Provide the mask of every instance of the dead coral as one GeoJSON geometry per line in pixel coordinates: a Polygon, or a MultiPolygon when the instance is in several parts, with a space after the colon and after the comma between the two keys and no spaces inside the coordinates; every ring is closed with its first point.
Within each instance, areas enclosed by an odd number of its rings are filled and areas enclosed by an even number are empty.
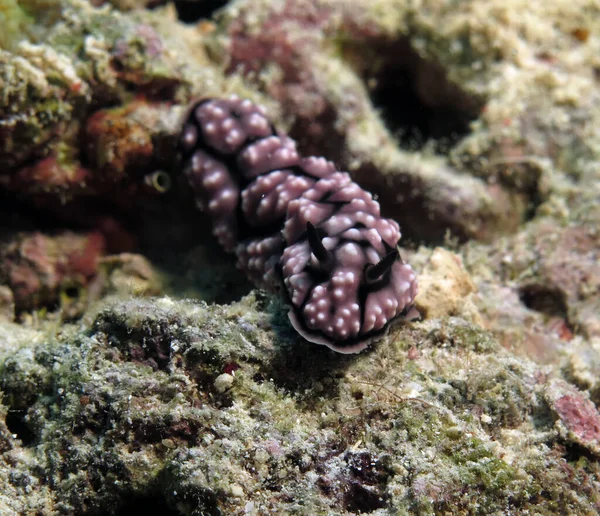
{"type": "Polygon", "coordinates": [[[420,286],[420,293],[417,298],[416,305],[424,318],[437,318],[450,315],[462,315],[470,319],[476,324],[481,324],[482,320],[477,311],[470,296],[476,289],[472,279],[466,271],[459,256],[439,247],[435,248],[419,278],[420,286]]]}
{"type": "MultiPolygon", "coordinates": [[[[0,159],[4,189],[25,168],[28,187],[12,189],[30,200],[38,176],[58,201],[81,191],[80,171],[95,171],[78,145],[90,115],[112,118],[135,134],[152,119],[142,141],[167,142],[192,96],[232,92],[258,99],[257,86],[270,94],[269,111],[281,113],[307,150],[315,149],[351,169],[364,188],[377,187],[387,216],[399,216],[405,235],[440,242],[448,229],[461,238],[489,239],[494,243],[453,247],[478,291],[468,295],[490,332],[455,317],[434,318],[392,331],[382,346],[348,361],[294,339],[280,306],[257,291],[229,308],[162,300],[132,300],[108,306],[80,331],[66,324],[44,335],[4,322],[0,328],[0,475],[0,513],[33,513],[115,511],[150,498],[158,507],[183,513],[249,512],[352,513],[360,511],[585,514],[599,511],[597,342],[596,229],[600,220],[598,180],[598,7],[592,0],[454,2],[393,0],[296,2],[232,1],[219,25],[203,24],[197,29],[174,24],[172,12],[124,14],[84,2],[64,2],[56,25],[41,27],[43,39],[1,51],[0,159]],[[427,113],[422,126],[394,111],[396,93],[427,113]],[[204,52],[224,64],[232,55],[231,37],[239,38],[230,78],[224,80],[204,52]],[[530,354],[548,365],[539,366],[502,348],[530,354]],[[119,108],[140,105],[124,117],[119,108]],[[415,143],[417,130],[430,140],[415,143]]],[[[102,124],[94,133],[107,142],[100,160],[129,172],[134,154],[102,124]]],[[[222,258],[212,263],[199,253],[193,269],[214,282],[214,267],[225,271],[217,285],[232,284],[222,258]]],[[[157,235],[181,234],[165,209],[157,235]]],[[[78,218],[96,194],[89,189],[78,208],[67,207],[78,218]]],[[[411,255],[411,263],[427,261],[430,249],[411,255]]],[[[459,299],[449,312],[467,317],[459,299]]],[[[144,266],[131,273],[145,285],[144,266]]],[[[132,234],[113,230],[112,235],[121,242],[132,234]]],[[[115,226],[114,212],[102,223],[115,226]]]]}
{"type": "Polygon", "coordinates": [[[568,441],[579,444],[595,454],[600,456],[600,414],[594,404],[583,394],[565,382],[559,380],[551,383],[546,390],[546,399],[552,409],[557,416],[556,424],[562,436],[568,441]]]}
{"type": "Polygon", "coordinates": [[[17,312],[59,305],[69,312],[80,313],[85,309],[85,290],[96,277],[98,260],[103,253],[105,244],[102,235],[98,233],[78,234],[67,232],[53,236],[36,233],[21,233],[4,238],[0,246],[0,283],[9,287],[14,297],[14,304],[17,312]]]}
{"type": "Polygon", "coordinates": [[[468,247],[465,251],[466,261],[479,279],[480,295],[476,300],[489,327],[496,329],[515,350],[525,346],[532,357],[536,356],[542,361],[556,360],[558,350],[567,348],[574,335],[580,334],[587,338],[596,337],[598,331],[599,287],[598,250],[600,245],[596,229],[583,224],[558,226],[555,221],[547,218],[531,222],[512,238],[500,240],[492,248],[468,247]],[[494,276],[489,276],[490,271],[495,271],[494,276]]]}
{"type": "MultiPolygon", "coordinates": [[[[22,417],[10,423],[24,442],[10,441],[19,450],[25,443],[34,460],[31,466],[19,461],[7,488],[19,491],[23,477],[41,470],[53,480],[50,494],[35,482],[31,488],[38,498],[51,495],[62,512],[113,510],[153,488],[158,500],[187,515],[199,506],[205,513],[238,511],[253,507],[260,512],[301,510],[345,514],[382,509],[398,511],[434,510],[447,511],[477,507],[488,512],[525,509],[534,503],[537,510],[586,512],[596,507],[598,471],[594,462],[579,459],[560,447],[565,440],[593,446],[582,417],[596,413],[575,388],[536,381],[537,366],[501,350],[488,333],[477,331],[458,319],[403,328],[372,352],[346,361],[324,349],[311,355],[300,341],[276,338],[272,331],[261,329],[264,312],[256,310],[255,297],[227,308],[162,299],[151,301],[135,300],[104,305],[91,328],[67,331],[52,342],[31,344],[5,353],[0,367],[5,403],[22,417]],[[561,405],[565,392],[580,404],[569,411],[561,405]],[[409,359],[409,345],[418,342],[420,355],[409,359]],[[218,379],[229,374],[228,389],[218,388],[218,379]],[[286,363],[291,374],[280,375],[286,363]],[[552,413],[561,415],[556,427],[552,413]]],[[[10,503],[23,509],[33,498],[25,497],[10,503]]],[[[7,466],[1,456],[0,472],[7,466]]]]}

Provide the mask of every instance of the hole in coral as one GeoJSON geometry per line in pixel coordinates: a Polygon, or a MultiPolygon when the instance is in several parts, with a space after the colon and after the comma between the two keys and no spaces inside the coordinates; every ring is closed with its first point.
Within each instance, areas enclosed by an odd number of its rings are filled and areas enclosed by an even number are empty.
{"type": "Polygon", "coordinates": [[[77,286],[73,285],[74,286],[69,286],[64,289],[63,292],[66,297],[72,300],[74,300],[80,297],[83,293],[81,289],[77,286]]]}
{"type": "Polygon", "coordinates": [[[348,487],[347,491],[344,498],[344,503],[346,510],[359,513],[368,513],[373,512],[378,509],[384,508],[386,504],[384,497],[374,490],[364,486],[358,482],[351,482],[348,487]]]}
{"type": "Polygon", "coordinates": [[[556,416],[546,401],[540,401],[534,405],[531,415],[531,421],[535,429],[541,431],[546,431],[554,426],[556,420],[556,416]]]}
{"type": "Polygon", "coordinates": [[[227,4],[227,0],[204,0],[200,1],[196,0],[176,0],[175,5],[180,21],[187,23],[194,23],[204,18],[210,18],[214,13],[214,12],[223,7],[227,4]]]}
{"type": "Polygon", "coordinates": [[[576,443],[566,442],[562,444],[563,457],[567,463],[574,464],[578,463],[582,459],[586,459],[586,462],[596,460],[594,454],[590,450],[583,446],[576,443]]]}
{"type": "Polygon", "coordinates": [[[557,289],[548,286],[536,284],[530,284],[519,287],[519,296],[521,300],[527,308],[552,316],[557,316],[563,318],[567,318],[567,307],[565,297],[563,293],[557,289]]]}
{"type": "Polygon", "coordinates": [[[122,516],[134,514],[159,514],[163,516],[180,516],[180,512],[171,508],[162,497],[155,495],[143,496],[135,497],[125,502],[114,514],[117,516],[122,516]]]}
{"type": "Polygon", "coordinates": [[[384,41],[372,45],[350,48],[346,56],[364,78],[373,103],[380,111],[382,117],[390,132],[398,138],[401,146],[409,150],[417,150],[430,145],[436,153],[445,153],[470,131],[469,123],[476,118],[483,106],[483,102],[464,92],[448,80],[444,68],[437,63],[423,59],[411,46],[407,38],[394,41],[384,41]]]}
{"type": "Polygon", "coordinates": [[[9,410],[5,420],[6,425],[9,431],[22,441],[23,446],[29,446],[35,441],[35,435],[29,427],[26,421],[26,411],[22,410],[9,410]]]}

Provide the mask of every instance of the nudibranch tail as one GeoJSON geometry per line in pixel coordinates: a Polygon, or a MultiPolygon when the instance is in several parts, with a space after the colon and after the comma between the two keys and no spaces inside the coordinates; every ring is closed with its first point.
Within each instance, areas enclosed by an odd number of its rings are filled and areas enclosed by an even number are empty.
{"type": "Polygon", "coordinates": [[[236,253],[238,265],[256,285],[274,291],[283,288],[291,306],[289,315],[292,325],[306,339],[343,353],[357,353],[382,335],[392,320],[414,314],[413,304],[417,291],[416,277],[410,266],[401,260],[397,247],[401,235],[396,221],[381,217],[379,204],[344,172],[337,171],[335,166],[324,158],[299,156],[294,140],[276,130],[266,116],[264,109],[251,102],[234,96],[227,99],[205,99],[191,107],[179,140],[185,173],[195,193],[198,205],[212,216],[214,233],[225,249],[236,253]]]}

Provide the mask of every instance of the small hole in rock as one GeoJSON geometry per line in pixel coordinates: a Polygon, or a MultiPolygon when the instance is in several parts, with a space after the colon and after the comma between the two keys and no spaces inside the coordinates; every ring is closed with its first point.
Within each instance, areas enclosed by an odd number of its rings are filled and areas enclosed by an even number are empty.
{"type": "Polygon", "coordinates": [[[344,501],[345,508],[349,511],[359,513],[368,513],[373,512],[378,509],[383,509],[386,505],[386,500],[377,491],[366,487],[357,482],[351,482],[347,489],[344,501]]]}
{"type": "Polygon", "coordinates": [[[388,80],[372,91],[372,99],[375,106],[381,109],[384,121],[390,130],[399,140],[401,147],[414,151],[421,149],[427,144],[431,142],[436,152],[445,153],[459,140],[468,133],[468,120],[462,114],[447,107],[432,108],[420,100],[408,72],[396,71],[388,80]]]}
{"type": "Polygon", "coordinates": [[[65,288],[63,292],[65,296],[69,299],[73,300],[79,298],[80,294],[82,293],[80,288],[76,286],[70,286],[66,288],[65,288]]]}
{"type": "Polygon", "coordinates": [[[25,419],[26,417],[26,411],[22,410],[9,410],[5,420],[6,425],[9,431],[22,441],[23,446],[29,446],[35,441],[35,435],[29,427],[25,419]]]}
{"type": "Polygon", "coordinates": [[[565,319],[567,315],[567,307],[564,293],[555,288],[543,285],[535,284],[531,284],[520,287],[519,292],[519,296],[522,302],[530,309],[552,316],[557,316],[565,319]]]}
{"type": "Polygon", "coordinates": [[[227,4],[227,0],[176,0],[175,5],[178,14],[179,20],[185,23],[195,23],[201,19],[205,18],[209,18],[213,15],[215,11],[223,7],[227,4]]]}
{"type": "Polygon", "coordinates": [[[157,495],[149,495],[147,496],[136,497],[127,501],[114,514],[117,516],[122,516],[134,514],[159,514],[163,516],[179,516],[181,513],[169,507],[165,500],[161,497],[157,495]]]}
{"type": "Polygon", "coordinates": [[[414,151],[430,145],[436,153],[446,153],[462,138],[470,132],[470,122],[477,118],[483,106],[483,101],[468,94],[449,81],[444,68],[438,63],[424,59],[412,47],[407,38],[393,41],[386,40],[357,48],[350,48],[346,58],[357,67],[360,74],[364,79],[375,107],[380,110],[381,116],[391,133],[395,135],[403,148],[414,151]]]}

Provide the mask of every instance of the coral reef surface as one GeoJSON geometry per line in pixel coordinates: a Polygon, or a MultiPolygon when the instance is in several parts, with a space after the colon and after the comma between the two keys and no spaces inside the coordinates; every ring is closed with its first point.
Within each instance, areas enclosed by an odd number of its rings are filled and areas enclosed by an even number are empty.
{"type": "Polygon", "coordinates": [[[597,514],[600,510],[600,65],[600,7],[596,0],[474,0],[469,2],[385,0],[222,0],[174,1],[0,0],[0,514],[122,514],[146,509],[169,514],[597,514]],[[401,255],[419,275],[420,292],[415,301],[423,320],[391,327],[384,340],[355,356],[344,356],[306,342],[290,326],[281,299],[251,287],[211,236],[209,218],[198,210],[176,157],[176,140],[191,103],[202,97],[225,98],[232,93],[265,106],[274,123],[296,139],[301,154],[324,156],[377,198],[383,217],[397,220],[403,233],[401,255]]]}

